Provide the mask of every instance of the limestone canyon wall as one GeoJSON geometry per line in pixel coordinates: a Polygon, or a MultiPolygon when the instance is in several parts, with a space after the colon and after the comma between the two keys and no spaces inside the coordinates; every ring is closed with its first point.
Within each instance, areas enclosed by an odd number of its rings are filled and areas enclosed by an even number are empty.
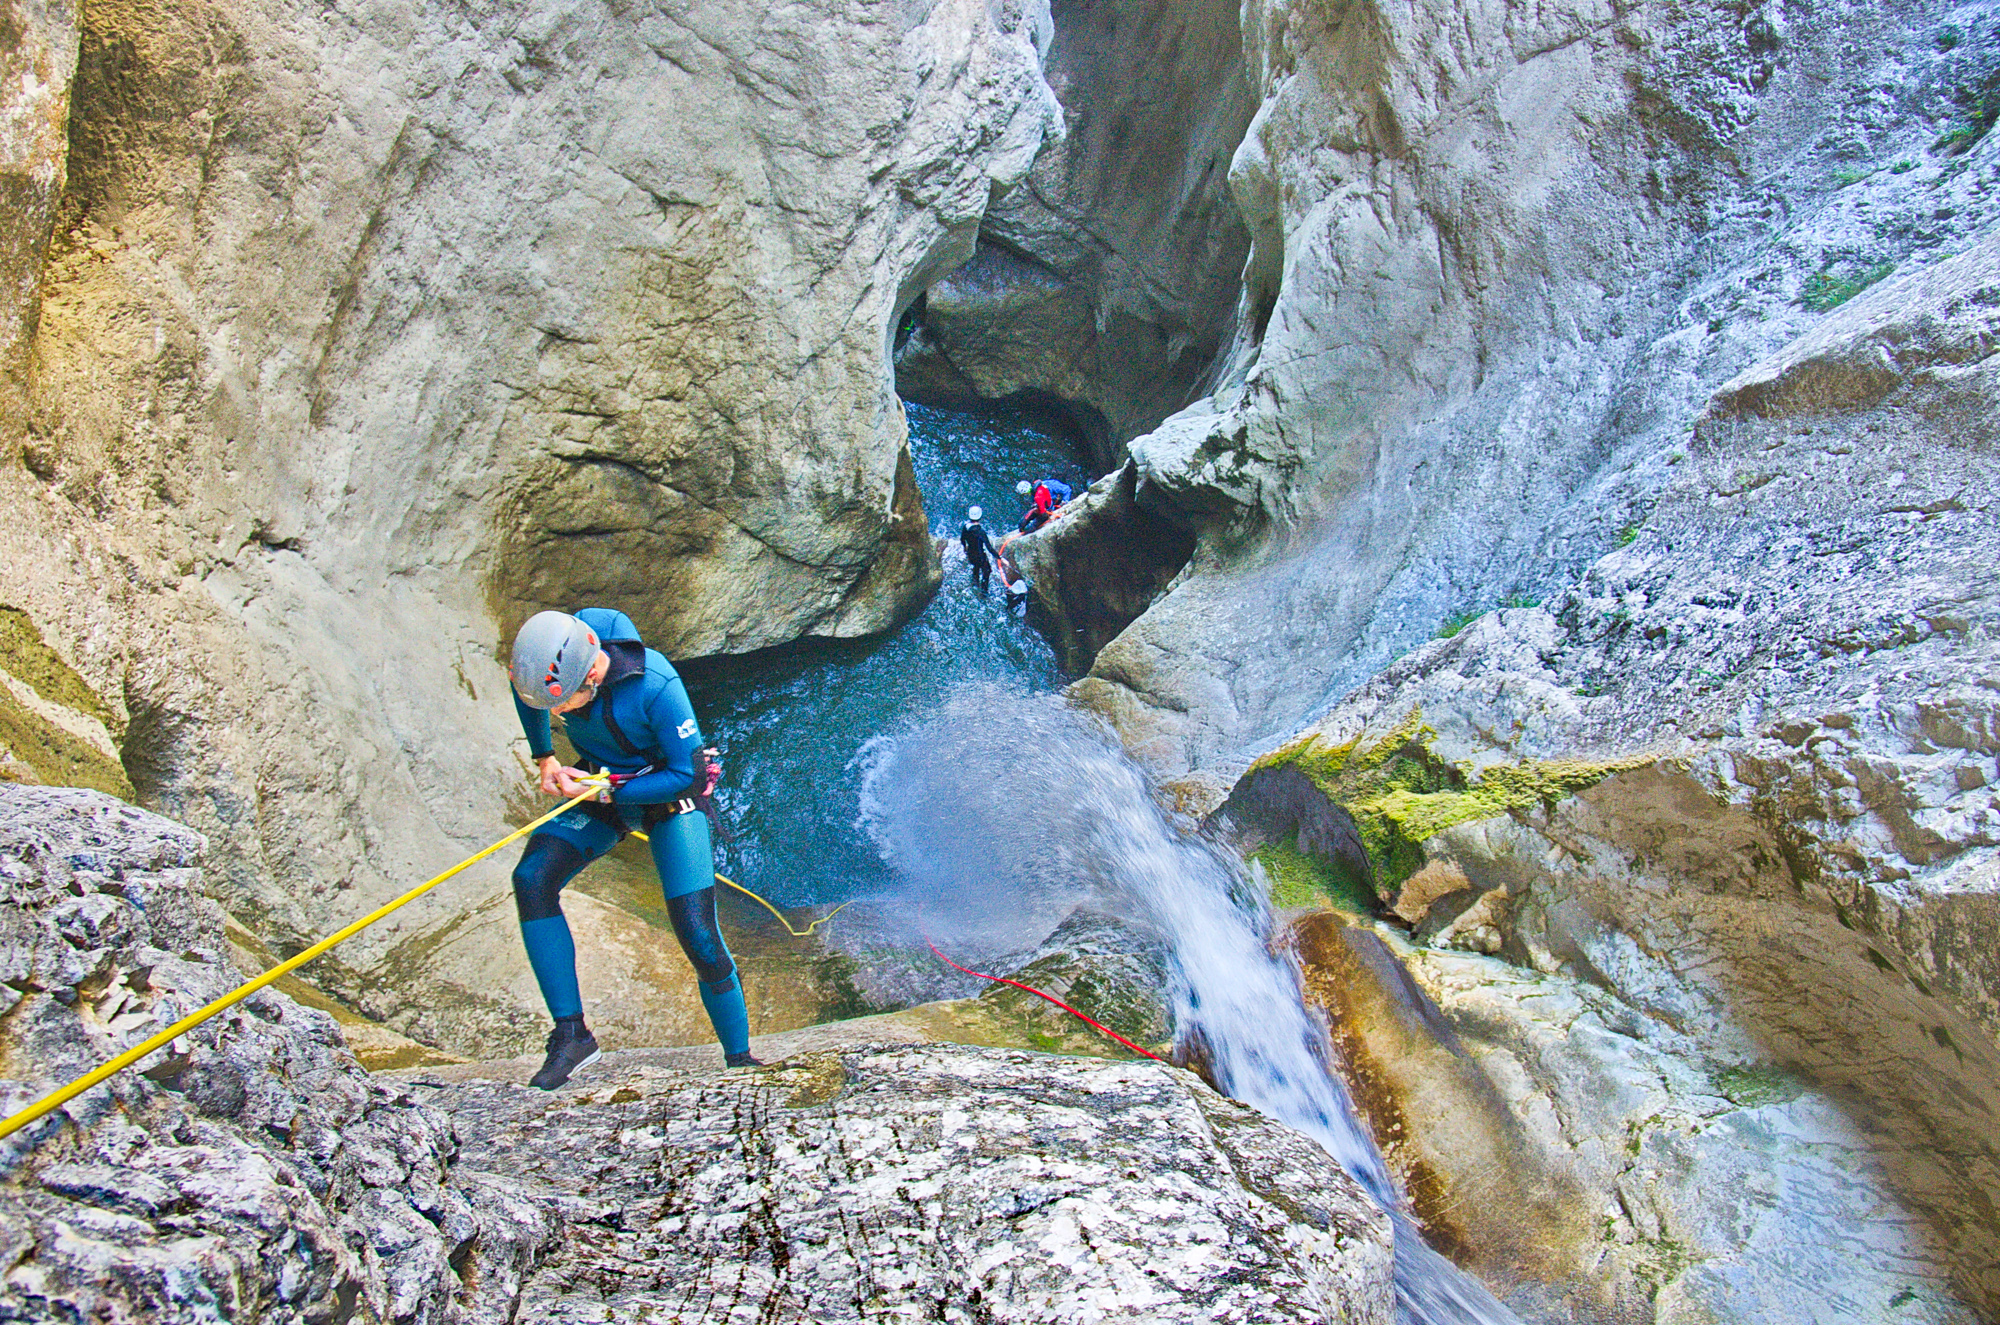
{"type": "Polygon", "coordinates": [[[1075,686],[1194,807],[1217,806],[1284,862],[1306,856],[1331,895],[1351,887],[1357,858],[1405,967],[1308,944],[1308,973],[1337,1012],[1373,981],[1417,1009],[1397,1028],[1343,1046],[1375,1089],[1381,1135],[1460,1252],[1505,1276],[1546,1274],[1578,1291],[1563,1309],[1602,1319],[1983,1319],[2000,1307],[1991,1116],[2000,1101],[1995,662],[1993,316],[2000,266],[1989,201],[2000,180],[1993,17],[1973,7],[1462,8],[1459,23],[1418,7],[1271,5],[1245,30],[1266,98],[1231,174],[1252,232],[1240,352],[1216,393],[1132,444],[1137,502],[1199,531],[1192,563],[1075,686]],[[1544,1221],[1524,1270],[1517,1222],[1497,1209],[1544,1221]]]}
{"type": "Polygon", "coordinates": [[[897,360],[898,389],[910,399],[965,402],[1021,396],[1062,401],[1093,445],[1098,471],[1121,464],[1124,441],[1150,429],[1191,400],[1231,337],[1247,237],[1228,187],[1229,163],[1256,105],[1243,73],[1237,3],[1231,0],[1172,5],[1153,0],[1066,0],[1053,6],[1046,72],[1063,108],[1068,133],[1043,152],[1021,184],[988,209],[973,259],[930,285],[897,360]]]}
{"type": "Polygon", "coordinates": [[[1132,746],[1168,774],[1214,764],[1218,791],[1241,769],[1244,748],[1279,737],[1460,615],[1552,595],[1639,528],[1689,451],[1691,425],[1717,387],[1818,324],[1824,299],[1893,269],[1911,270],[1964,250],[1982,230],[1989,144],[1975,134],[1995,55],[1974,10],[1934,6],[1453,5],[1253,5],[1245,26],[1246,57],[1263,102],[1230,175],[1255,244],[1244,277],[1243,339],[1217,390],[1133,445],[1141,505],[1176,514],[1202,534],[1192,570],[1099,659],[1079,693],[1115,718],[1132,746]]]}
{"type": "MultiPolygon", "coordinates": [[[[1046,11],[973,2],[815,7],[499,3],[438,10],[377,3],[134,6],[113,1],[76,10],[12,3],[5,12],[5,293],[0,322],[9,391],[0,425],[0,596],[8,614],[7,741],[16,775],[123,787],[211,835],[219,858],[211,879],[231,911],[281,948],[429,873],[491,836],[522,767],[496,650],[532,609],[610,600],[633,612],[652,643],[677,657],[883,629],[922,603],[937,577],[889,368],[891,326],[914,294],[969,255],[987,202],[1026,170],[1061,118],[1039,66],[1046,11]]],[[[422,910],[356,949],[361,967],[444,914],[422,910]]]]}

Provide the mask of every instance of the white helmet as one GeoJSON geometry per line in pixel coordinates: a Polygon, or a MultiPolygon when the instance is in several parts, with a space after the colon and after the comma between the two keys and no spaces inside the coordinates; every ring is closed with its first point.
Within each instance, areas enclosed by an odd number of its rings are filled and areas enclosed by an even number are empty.
{"type": "Polygon", "coordinates": [[[982,508],[976,505],[974,505],[968,508],[967,515],[970,521],[976,522],[982,520],[982,508]]]}
{"type": "Polygon", "coordinates": [[[1018,495],[1027,496],[1033,491],[1033,484],[1029,481],[1024,479],[1018,482],[1015,490],[1018,495]]]}
{"type": "Polygon", "coordinates": [[[525,705],[538,709],[551,709],[574,696],[583,685],[600,649],[597,635],[584,623],[572,615],[546,610],[530,618],[517,633],[509,675],[515,691],[525,705]]]}

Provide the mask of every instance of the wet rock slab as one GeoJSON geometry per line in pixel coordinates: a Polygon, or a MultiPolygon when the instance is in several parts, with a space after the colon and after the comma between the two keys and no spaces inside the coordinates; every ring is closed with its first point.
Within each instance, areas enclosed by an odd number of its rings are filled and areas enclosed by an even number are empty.
{"type": "Polygon", "coordinates": [[[464,1319],[548,1321],[844,1321],[895,1317],[972,1321],[1390,1321],[1390,1230],[1385,1217],[1315,1143],[1211,1092],[1190,1074],[1163,1066],[936,1045],[888,1045],[802,1055],[759,1071],[727,1073],[640,1054],[612,1056],[554,1096],[505,1081],[408,1077],[412,1096],[451,1117],[460,1148],[454,1175],[482,1212],[482,1232],[462,1267],[464,1319]]]}

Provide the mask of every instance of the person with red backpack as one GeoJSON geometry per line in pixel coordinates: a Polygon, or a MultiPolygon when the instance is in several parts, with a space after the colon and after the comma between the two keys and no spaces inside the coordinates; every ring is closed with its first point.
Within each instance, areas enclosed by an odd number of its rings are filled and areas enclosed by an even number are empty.
{"type": "Polygon", "coordinates": [[[1061,506],[1072,498],[1074,492],[1069,485],[1053,478],[1045,478],[1033,483],[1025,479],[1016,484],[1017,494],[1032,497],[1032,508],[1024,514],[1020,523],[1021,533],[1032,533],[1047,523],[1061,506]]]}

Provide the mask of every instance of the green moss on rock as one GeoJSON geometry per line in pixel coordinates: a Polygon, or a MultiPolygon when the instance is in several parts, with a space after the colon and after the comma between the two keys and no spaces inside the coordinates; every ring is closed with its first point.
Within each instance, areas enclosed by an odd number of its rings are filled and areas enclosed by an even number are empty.
{"type": "Polygon", "coordinates": [[[124,721],[43,638],[26,611],[0,603],[0,666],[49,702],[86,715],[103,724],[114,740],[123,736],[124,721]]]}
{"type": "MultiPolygon", "coordinates": [[[[136,796],[122,765],[95,744],[48,720],[5,685],[0,683],[0,778],[96,789],[130,801],[136,796]]],[[[48,703],[100,723],[115,742],[124,732],[123,719],[45,641],[26,612],[0,603],[0,669],[48,703]]]]}
{"type": "Polygon", "coordinates": [[[1295,832],[1283,842],[1266,844],[1252,853],[1251,858],[1262,864],[1271,883],[1271,903],[1282,908],[1320,907],[1329,903],[1342,910],[1356,915],[1372,915],[1379,909],[1377,900],[1345,873],[1312,853],[1300,850],[1295,832]]]}
{"type": "Polygon", "coordinates": [[[1620,771],[1651,761],[1644,755],[1609,761],[1559,760],[1490,767],[1474,776],[1437,756],[1431,748],[1437,732],[1424,723],[1420,708],[1387,733],[1370,741],[1365,732],[1343,743],[1329,743],[1312,734],[1259,759],[1251,771],[1288,764],[1298,769],[1330,800],[1351,815],[1376,872],[1377,887],[1386,901],[1426,862],[1421,843],[1452,826],[1509,813],[1550,807],[1620,771]]]}
{"type": "Polygon", "coordinates": [[[1716,1092],[1742,1108],[1756,1108],[1771,1104],[1787,1103],[1804,1093],[1804,1085],[1782,1069],[1771,1065],[1732,1065],[1715,1071],[1710,1075],[1716,1092]]]}
{"type": "Polygon", "coordinates": [[[89,787],[128,801],[137,800],[135,792],[122,766],[94,745],[53,724],[17,702],[12,694],[0,687],[0,779],[38,781],[46,785],[89,787]],[[33,773],[25,779],[17,774],[22,764],[33,773]],[[15,763],[15,776],[9,777],[9,758],[15,763]]]}

